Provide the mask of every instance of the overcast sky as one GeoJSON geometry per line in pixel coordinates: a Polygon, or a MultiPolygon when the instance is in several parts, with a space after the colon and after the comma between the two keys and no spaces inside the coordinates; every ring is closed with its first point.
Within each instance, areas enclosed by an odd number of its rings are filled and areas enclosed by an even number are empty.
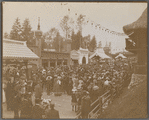
{"type": "MultiPolygon", "coordinates": [[[[22,24],[25,18],[29,18],[32,29],[35,30],[37,29],[38,19],[39,16],[40,18],[41,30],[44,32],[48,31],[50,28],[54,27],[59,28],[59,24],[64,15],[68,15],[74,19],[75,20],[78,16],[80,14],[86,15],[85,19],[90,21],[94,21],[95,23],[100,24],[104,27],[117,32],[123,33],[123,26],[133,22],[137,20],[145,9],[146,7],[147,9],[147,3],[137,3],[131,2],[127,3],[125,2],[121,3],[111,2],[103,2],[105,3],[99,2],[73,2],[65,3],[67,2],[61,4],[61,2],[23,2],[5,2],[3,5],[3,32],[7,32],[9,33],[16,18],[19,17],[20,19],[21,24],[22,24]],[[77,12],[77,16],[75,15],[77,12]],[[70,9],[70,11],[67,10],[70,9]]],[[[89,34],[93,34],[96,32],[93,32],[94,27],[91,26],[87,28],[89,29],[84,29],[83,34],[85,35],[89,34]]],[[[92,23],[87,23],[90,24],[92,23]]]]}

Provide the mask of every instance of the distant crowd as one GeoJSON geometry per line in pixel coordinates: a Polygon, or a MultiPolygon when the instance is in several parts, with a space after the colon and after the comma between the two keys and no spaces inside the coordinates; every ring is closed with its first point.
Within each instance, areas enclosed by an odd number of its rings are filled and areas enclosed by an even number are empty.
{"type": "Polygon", "coordinates": [[[127,61],[116,61],[113,63],[105,62],[99,63],[101,62],[94,62],[87,64],[75,66],[67,67],[69,66],[61,66],[46,68],[41,67],[31,71],[30,79],[27,79],[26,70],[25,68],[11,67],[7,68],[5,75],[3,78],[3,92],[5,95],[5,99],[7,106],[7,111],[14,111],[14,118],[31,118],[40,119],[44,118],[49,119],[59,119],[59,112],[54,109],[54,105],[50,100],[46,100],[42,98],[43,91],[49,95],[53,94],[56,96],[60,96],[64,94],[70,95],[72,98],[71,103],[73,111],[77,112],[81,112],[83,118],[87,118],[88,114],[90,111],[90,104],[94,102],[97,98],[109,90],[111,91],[116,90],[120,95],[119,87],[122,83],[122,87],[127,87],[130,81],[133,69],[132,65],[127,61]]]}

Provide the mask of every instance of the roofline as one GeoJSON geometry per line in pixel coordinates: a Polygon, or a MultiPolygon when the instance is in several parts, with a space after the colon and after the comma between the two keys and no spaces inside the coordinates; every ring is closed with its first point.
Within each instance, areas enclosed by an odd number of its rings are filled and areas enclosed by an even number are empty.
{"type": "Polygon", "coordinates": [[[27,41],[21,41],[9,39],[3,39],[3,41],[7,41],[17,43],[23,43],[25,45],[27,41]]]}

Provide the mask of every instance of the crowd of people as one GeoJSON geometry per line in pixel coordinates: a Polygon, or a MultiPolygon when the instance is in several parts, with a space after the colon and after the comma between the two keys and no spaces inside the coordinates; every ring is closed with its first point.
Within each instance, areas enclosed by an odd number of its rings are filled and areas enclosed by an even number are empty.
{"type": "Polygon", "coordinates": [[[4,78],[4,88],[6,99],[7,106],[7,110],[14,110],[14,118],[41,118],[54,119],[59,118],[59,112],[54,109],[54,104],[52,104],[51,100],[45,100],[41,97],[44,89],[47,93],[47,95],[53,94],[53,92],[55,96],[60,96],[64,94],[70,95],[72,98],[71,103],[73,111],[77,112],[81,112],[83,118],[87,118],[90,111],[91,110],[90,105],[92,103],[100,96],[106,92],[106,91],[115,89],[117,92],[121,92],[118,90],[121,83],[124,87],[128,85],[130,81],[132,70],[131,64],[127,61],[115,61],[114,63],[104,62],[103,63],[97,62],[92,62],[88,64],[81,65],[75,66],[61,66],[46,68],[41,67],[36,69],[31,72],[31,77],[27,81],[26,69],[18,69],[18,67],[9,68],[6,70],[6,74],[4,78]],[[33,98],[34,95],[34,100],[33,98]]]}

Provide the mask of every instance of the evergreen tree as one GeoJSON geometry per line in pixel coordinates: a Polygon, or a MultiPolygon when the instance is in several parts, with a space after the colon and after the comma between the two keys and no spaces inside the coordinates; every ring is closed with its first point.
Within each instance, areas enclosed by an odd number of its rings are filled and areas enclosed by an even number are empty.
{"type": "Polygon", "coordinates": [[[74,50],[75,50],[76,46],[76,36],[74,32],[74,30],[72,31],[71,40],[72,40],[71,45],[71,49],[74,50]]]}
{"type": "Polygon", "coordinates": [[[9,35],[6,31],[4,34],[4,38],[7,39],[9,39],[9,35]]]}
{"type": "Polygon", "coordinates": [[[30,24],[30,22],[28,18],[27,17],[24,21],[23,25],[22,26],[21,40],[23,41],[27,41],[27,44],[33,44],[33,40],[34,34],[31,30],[32,28],[30,24]]]}
{"type": "Polygon", "coordinates": [[[54,37],[53,45],[56,51],[61,52],[62,52],[63,48],[63,39],[58,31],[55,38],[54,37]]]}
{"type": "Polygon", "coordinates": [[[98,46],[100,48],[102,48],[102,42],[100,40],[98,46]]]}
{"type": "Polygon", "coordinates": [[[83,43],[82,41],[83,47],[84,49],[85,47],[85,49],[89,47],[90,37],[90,35],[86,35],[88,36],[83,37],[83,43]]]}
{"type": "Polygon", "coordinates": [[[81,32],[79,30],[76,35],[73,30],[72,33],[71,40],[72,38],[71,49],[74,50],[78,50],[80,48],[81,38],[82,40],[81,32]]]}
{"type": "Polygon", "coordinates": [[[76,48],[74,49],[78,50],[81,46],[82,48],[82,43],[81,45],[82,41],[82,36],[81,31],[78,31],[76,35],[76,48]]]}
{"type": "Polygon", "coordinates": [[[21,28],[20,19],[18,18],[17,17],[12,27],[12,30],[10,32],[10,39],[16,40],[20,40],[21,39],[20,35],[21,37],[21,28]]]}
{"type": "Polygon", "coordinates": [[[109,48],[111,48],[111,42],[109,42],[109,48]]]}
{"type": "Polygon", "coordinates": [[[92,40],[90,42],[89,46],[89,50],[92,52],[96,49],[97,45],[95,36],[93,36],[92,40]]]}

